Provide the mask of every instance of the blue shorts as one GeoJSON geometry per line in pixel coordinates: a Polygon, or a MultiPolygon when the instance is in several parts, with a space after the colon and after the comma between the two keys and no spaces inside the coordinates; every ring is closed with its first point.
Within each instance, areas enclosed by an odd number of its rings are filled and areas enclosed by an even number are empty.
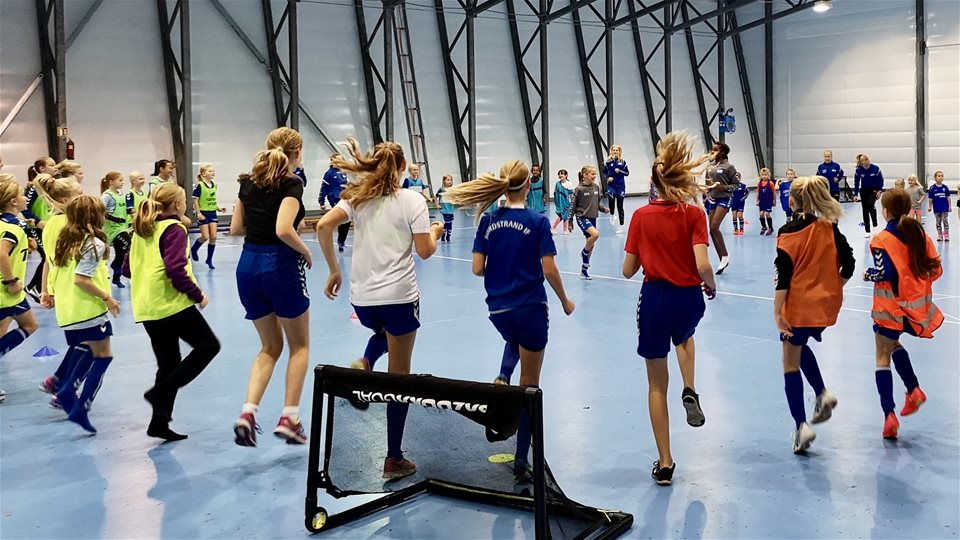
{"type": "Polygon", "coordinates": [[[547,345],[549,320],[547,303],[521,306],[508,311],[489,314],[490,320],[506,342],[511,343],[517,343],[526,350],[537,352],[544,350],[547,345]]]}
{"type": "Polygon", "coordinates": [[[715,199],[715,208],[724,208],[729,210],[731,208],[732,200],[731,196],[726,198],[715,199]]]}
{"type": "Polygon", "coordinates": [[[25,297],[24,300],[18,304],[0,309],[0,321],[9,317],[15,317],[24,314],[32,308],[25,297]]]}
{"type": "Polygon", "coordinates": [[[358,320],[363,326],[372,330],[376,333],[386,332],[394,336],[402,336],[415,331],[421,326],[419,318],[419,300],[410,303],[369,306],[353,306],[358,320]]]}
{"type": "Polygon", "coordinates": [[[596,218],[590,218],[582,216],[577,216],[576,219],[577,224],[585,236],[589,236],[588,230],[591,228],[596,228],[596,218]]]}
{"type": "Polygon", "coordinates": [[[697,326],[705,311],[705,304],[701,286],[680,287],[666,281],[648,281],[643,283],[637,306],[638,343],[637,354],[646,359],[659,359],[668,357],[671,344],[680,345],[693,336],[697,326]]]}
{"type": "Polygon", "coordinates": [[[917,333],[909,323],[905,321],[903,329],[899,331],[883,327],[876,324],[873,325],[873,331],[877,334],[892,340],[898,341],[903,333],[916,337],[917,333]]]}
{"type": "Polygon", "coordinates": [[[716,202],[712,199],[704,199],[703,203],[706,213],[709,214],[716,208],[716,202]]]}
{"type": "Polygon", "coordinates": [[[772,204],[768,205],[764,204],[758,205],[760,213],[761,212],[771,212],[773,208],[772,204]]]}
{"type": "Polygon", "coordinates": [[[238,293],[241,303],[246,311],[246,320],[256,320],[273,313],[279,317],[293,319],[306,312],[310,305],[305,272],[305,262],[299,253],[284,245],[259,245],[246,243],[244,247],[236,271],[238,293]]]}
{"type": "Polygon", "coordinates": [[[801,347],[806,345],[811,338],[818,342],[822,342],[822,334],[826,327],[801,327],[792,329],[792,336],[787,336],[781,333],[780,338],[780,342],[787,342],[792,345],[801,347]]]}
{"type": "Polygon", "coordinates": [[[743,212],[745,208],[745,200],[740,200],[738,201],[732,201],[730,207],[730,212],[743,212]]]}
{"type": "Polygon", "coordinates": [[[621,187],[617,186],[609,185],[607,187],[607,195],[612,196],[618,198],[625,198],[625,186],[621,187]]]}
{"type": "Polygon", "coordinates": [[[214,223],[218,223],[217,211],[205,211],[201,210],[201,215],[197,217],[198,225],[204,225],[214,223]]]}
{"type": "Polygon", "coordinates": [[[107,339],[113,335],[111,321],[107,321],[101,325],[83,329],[71,330],[64,330],[65,336],[68,346],[73,347],[85,342],[97,342],[107,339]]]}

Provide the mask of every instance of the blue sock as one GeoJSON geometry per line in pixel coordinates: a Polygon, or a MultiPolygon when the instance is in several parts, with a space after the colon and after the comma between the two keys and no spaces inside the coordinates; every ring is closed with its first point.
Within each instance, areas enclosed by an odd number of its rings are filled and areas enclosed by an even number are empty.
{"type": "Polygon", "coordinates": [[[583,249],[581,252],[582,261],[582,265],[586,267],[589,267],[590,257],[590,253],[587,249],[583,249]]]}
{"type": "Polygon", "coordinates": [[[825,387],[819,367],[815,356],[813,352],[806,344],[802,349],[801,354],[801,363],[800,367],[803,374],[807,381],[814,390],[815,395],[819,396],[824,391],[825,387]]]}
{"type": "Polygon", "coordinates": [[[4,356],[10,351],[21,344],[29,335],[26,331],[19,327],[7,332],[0,340],[0,357],[4,356]]]}
{"type": "MultiPolygon", "coordinates": [[[[517,432],[517,444],[515,456],[514,467],[515,473],[522,472],[522,467],[526,467],[529,463],[529,450],[531,442],[531,430],[530,426],[531,420],[528,409],[524,408],[521,413],[520,421],[517,432]]],[[[529,385],[528,388],[540,388],[536,385],[529,385]]]]}
{"type": "Polygon", "coordinates": [[[89,421],[87,413],[101,386],[104,375],[113,359],[111,356],[93,359],[88,375],[84,383],[79,399],[72,408],[68,418],[82,427],[87,431],[93,433],[98,432],[95,428],[89,421]]]}
{"type": "Polygon", "coordinates": [[[384,353],[386,353],[388,348],[385,334],[381,332],[373,335],[369,339],[366,347],[363,356],[368,362],[369,367],[372,371],[376,362],[384,353]]]}
{"type": "Polygon", "coordinates": [[[212,261],[216,245],[208,243],[207,250],[207,256],[206,261],[209,265],[212,261]]]}
{"type": "MultiPolygon", "coordinates": [[[[902,347],[897,347],[892,353],[892,358],[895,368],[903,382],[908,393],[918,387],[919,383],[914,371],[907,351],[902,347]]],[[[1,355],[3,350],[0,350],[1,355]]]]}
{"type": "Polygon", "coordinates": [[[797,428],[806,421],[804,401],[803,400],[803,381],[800,371],[788,372],[784,373],[785,391],[790,411],[792,416],[796,423],[797,428]]]}
{"type": "Polygon", "coordinates": [[[881,407],[885,416],[895,411],[895,404],[893,394],[893,383],[892,374],[889,368],[878,368],[875,373],[877,390],[880,397],[881,407]]]}
{"type": "Polygon", "coordinates": [[[82,352],[79,348],[71,346],[67,350],[62,359],[53,376],[57,386],[54,393],[59,391],[60,382],[65,380],[72,372],[75,366],[76,360],[82,352]]]}
{"type": "Polygon", "coordinates": [[[507,342],[504,346],[500,370],[500,374],[509,382],[516,367],[519,361],[519,344],[507,342]]]}
{"type": "Polygon", "coordinates": [[[408,404],[394,403],[387,403],[387,430],[388,448],[387,457],[398,459],[403,459],[403,454],[401,448],[405,422],[409,406],[408,404]]]}
{"type": "Polygon", "coordinates": [[[63,407],[65,411],[70,412],[76,402],[76,390],[87,375],[91,368],[93,363],[93,357],[89,347],[82,345],[76,347],[71,372],[69,376],[63,380],[58,389],[57,396],[58,401],[63,407]]]}
{"type": "Polygon", "coordinates": [[[198,261],[198,252],[202,244],[201,239],[197,238],[191,248],[191,254],[194,261],[198,261]]]}

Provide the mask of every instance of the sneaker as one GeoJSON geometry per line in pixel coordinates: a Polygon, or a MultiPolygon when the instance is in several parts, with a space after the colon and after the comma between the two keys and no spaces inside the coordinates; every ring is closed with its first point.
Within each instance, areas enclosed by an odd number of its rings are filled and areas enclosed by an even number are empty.
{"type": "Polygon", "coordinates": [[[767,229],[766,228],[762,228],[759,234],[762,235],[766,235],[767,231],[767,229]]]}
{"type": "Polygon", "coordinates": [[[207,265],[209,270],[215,270],[216,268],[212,262],[213,261],[206,261],[206,265],[207,265]]]}
{"type": "Polygon", "coordinates": [[[513,468],[513,472],[515,483],[520,484],[533,484],[534,482],[533,468],[530,464],[524,461],[514,461],[513,468]]]}
{"type": "Polygon", "coordinates": [[[580,275],[581,278],[585,280],[592,280],[592,278],[588,273],[587,269],[583,268],[582,269],[580,275]]]}
{"type": "Polygon", "coordinates": [[[623,234],[623,226],[618,226],[617,231],[616,229],[616,234],[623,234]]]}
{"type": "Polygon", "coordinates": [[[896,415],[892,412],[887,414],[883,427],[882,435],[884,439],[891,440],[895,440],[898,438],[899,422],[896,415]]]}
{"type": "Polygon", "coordinates": [[[904,405],[900,412],[900,416],[908,416],[917,412],[921,406],[927,399],[923,391],[922,391],[919,386],[912,391],[906,394],[904,405]]]}
{"type": "Polygon", "coordinates": [[[288,416],[281,416],[277,426],[273,433],[278,437],[285,440],[287,444],[305,444],[307,441],[307,437],[303,429],[302,423],[299,419],[295,422],[288,416]]]}
{"type": "Polygon", "coordinates": [[[387,457],[384,462],[383,471],[383,478],[389,481],[401,478],[414,474],[416,471],[416,465],[408,459],[403,458],[399,459],[387,457]]]}
{"type": "Polygon", "coordinates": [[[945,233],[944,236],[944,241],[949,243],[950,239],[949,233],[945,233]]]}
{"type": "Polygon", "coordinates": [[[508,379],[502,374],[501,374],[497,376],[493,382],[494,385],[508,385],[510,384],[508,379]]]}
{"type": "Polygon", "coordinates": [[[832,393],[825,389],[816,397],[816,401],[813,413],[811,419],[811,424],[817,424],[825,422],[831,418],[833,409],[837,406],[838,402],[837,398],[832,393]]]}
{"type": "Polygon", "coordinates": [[[1,388],[0,390],[0,403],[3,403],[5,400],[6,393],[1,388]]]}
{"type": "Polygon", "coordinates": [[[341,253],[343,253],[345,248],[345,245],[343,244],[338,244],[338,251],[341,253]]]}
{"type": "Polygon", "coordinates": [[[615,216],[613,215],[612,214],[609,218],[610,223],[612,226],[617,224],[617,220],[615,216]]]}
{"type": "Polygon", "coordinates": [[[58,398],[56,394],[54,394],[49,403],[49,407],[56,410],[63,410],[63,407],[58,398]]]}
{"type": "Polygon", "coordinates": [[[724,272],[725,269],[729,266],[730,262],[728,257],[722,257],[715,273],[715,274],[720,275],[724,272]]]}
{"type": "Polygon", "coordinates": [[[864,238],[871,238],[871,233],[869,232],[867,232],[864,234],[864,238]]]}
{"type": "Polygon", "coordinates": [[[370,371],[369,361],[365,358],[360,358],[352,362],[350,366],[352,369],[356,369],[366,371],[370,371]]]}
{"type": "Polygon", "coordinates": [[[41,392],[49,394],[55,394],[58,381],[54,376],[49,376],[42,381],[37,387],[41,392]]]}
{"type": "Polygon", "coordinates": [[[682,392],[682,402],[687,414],[687,423],[693,427],[700,427],[704,425],[705,421],[705,417],[699,403],[699,395],[687,386],[682,392]]]}
{"type": "Polygon", "coordinates": [[[805,453],[817,436],[808,423],[804,422],[800,426],[794,433],[794,437],[793,450],[794,454],[801,454],[805,453]]]}
{"type": "Polygon", "coordinates": [[[773,234],[773,230],[772,228],[767,230],[766,235],[769,236],[773,234]]]}
{"type": "Polygon", "coordinates": [[[253,447],[257,446],[256,434],[261,432],[259,425],[255,422],[255,417],[253,413],[243,413],[235,423],[234,427],[235,439],[235,443],[240,446],[253,447]]]}
{"type": "Polygon", "coordinates": [[[40,291],[35,287],[28,287],[24,292],[33,299],[35,303],[40,303],[40,291]]]}
{"type": "Polygon", "coordinates": [[[652,477],[659,486],[668,486],[672,484],[672,477],[675,471],[676,463],[674,463],[668,468],[661,467],[659,461],[655,461],[651,473],[652,477]]]}

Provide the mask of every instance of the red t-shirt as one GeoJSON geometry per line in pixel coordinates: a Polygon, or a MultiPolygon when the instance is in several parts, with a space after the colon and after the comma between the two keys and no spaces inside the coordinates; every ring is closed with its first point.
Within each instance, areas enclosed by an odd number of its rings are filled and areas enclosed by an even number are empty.
{"type": "Polygon", "coordinates": [[[693,246],[697,244],[709,245],[708,232],[704,210],[694,205],[657,200],[634,211],[629,227],[625,248],[626,252],[637,256],[644,273],[644,281],[661,280],[683,287],[700,285],[702,281],[697,270],[693,246]]]}

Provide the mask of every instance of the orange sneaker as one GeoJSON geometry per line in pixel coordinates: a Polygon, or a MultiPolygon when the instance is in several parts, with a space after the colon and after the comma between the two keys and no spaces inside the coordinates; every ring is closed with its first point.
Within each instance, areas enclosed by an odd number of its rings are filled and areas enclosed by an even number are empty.
{"type": "Polygon", "coordinates": [[[887,415],[884,423],[882,435],[884,439],[893,440],[898,439],[899,422],[896,415],[892,412],[887,415]]]}
{"type": "Polygon", "coordinates": [[[912,391],[906,394],[904,406],[900,412],[900,416],[907,416],[916,413],[920,407],[927,399],[923,391],[922,391],[919,386],[912,391]]]}
{"type": "Polygon", "coordinates": [[[383,471],[383,478],[387,480],[394,480],[416,473],[416,464],[405,458],[399,459],[387,457],[384,462],[383,471]]]}

